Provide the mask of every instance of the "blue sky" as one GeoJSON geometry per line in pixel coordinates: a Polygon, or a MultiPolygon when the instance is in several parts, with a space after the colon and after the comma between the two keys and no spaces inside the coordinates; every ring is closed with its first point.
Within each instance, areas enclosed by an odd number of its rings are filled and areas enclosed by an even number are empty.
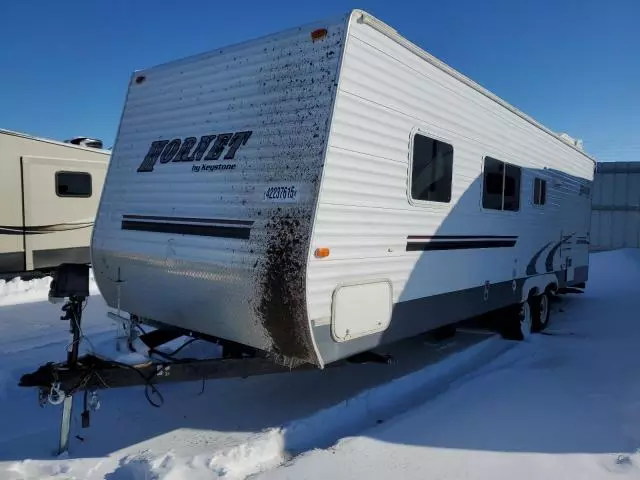
{"type": "Polygon", "coordinates": [[[584,140],[587,151],[601,160],[640,161],[640,0],[537,0],[533,1],[499,0],[400,1],[362,0],[358,3],[333,0],[314,1],[257,1],[169,0],[47,1],[25,0],[21,2],[3,2],[0,12],[0,127],[58,139],[84,135],[103,139],[107,147],[113,144],[131,71],[348,11],[352,7],[363,8],[397,29],[401,34],[551,128],[584,140]]]}

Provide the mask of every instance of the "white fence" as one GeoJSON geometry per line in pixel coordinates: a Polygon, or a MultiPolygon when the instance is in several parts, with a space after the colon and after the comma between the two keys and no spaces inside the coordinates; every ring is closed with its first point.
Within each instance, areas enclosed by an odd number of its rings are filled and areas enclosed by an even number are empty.
{"type": "Polygon", "coordinates": [[[593,186],[590,246],[591,251],[608,250],[622,248],[640,247],[640,162],[607,162],[605,163],[598,163],[593,186]]]}

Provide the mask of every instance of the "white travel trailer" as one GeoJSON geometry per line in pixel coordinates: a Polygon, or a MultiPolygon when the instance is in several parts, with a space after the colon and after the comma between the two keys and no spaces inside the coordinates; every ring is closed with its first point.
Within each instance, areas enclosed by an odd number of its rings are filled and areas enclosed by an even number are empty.
{"type": "Polygon", "coordinates": [[[36,275],[48,272],[63,262],[88,263],[90,259],[89,250],[91,232],[105,176],[110,153],[105,150],[40,138],[5,130],[0,130],[0,236],[0,277],[21,274],[36,275]]]}
{"type": "Polygon", "coordinates": [[[379,345],[501,309],[514,315],[504,315],[505,334],[514,338],[543,327],[548,320],[549,292],[587,282],[591,188],[595,162],[575,143],[561,137],[400,36],[393,28],[357,9],[342,18],[319,22],[141,71],[132,76],[93,234],[92,256],[95,279],[108,304],[129,313],[134,321],[206,334],[321,367],[379,345]]]}

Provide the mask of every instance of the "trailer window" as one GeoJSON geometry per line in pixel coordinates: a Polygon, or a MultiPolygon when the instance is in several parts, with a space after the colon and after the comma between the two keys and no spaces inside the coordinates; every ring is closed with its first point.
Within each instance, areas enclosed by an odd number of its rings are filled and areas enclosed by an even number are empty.
{"type": "Polygon", "coordinates": [[[56,188],[56,194],[61,197],[81,197],[86,198],[92,196],[92,179],[90,174],[85,172],[56,172],[55,178],[56,188]]]}
{"type": "Polygon", "coordinates": [[[452,181],[453,151],[452,145],[428,137],[421,134],[415,134],[413,141],[413,148],[411,178],[411,199],[422,201],[442,202],[447,203],[451,201],[452,181]]]}
{"type": "Polygon", "coordinates": [[[518,167],[512,165],[506,164],[505,173],[505,186],[504,193],[503,210],[514,211],[518,211],[520,208],[520,191],[521,169],[518,167]]]}
{"type": "Polygon", "coordinates": [[[534,178],[534,197],[533,201],[535,205],[544,205],[546,202],[546,180],[538,178],[534,178]]]}
{"type": "Polygon", "coordinates": [[[487,209],[509,211],[518,211],[520,206],[520,191],[521,169],[491,157],[485,157],[484,164],[484,184],[482,200],[482,204],[483,208],[487,209]]]}

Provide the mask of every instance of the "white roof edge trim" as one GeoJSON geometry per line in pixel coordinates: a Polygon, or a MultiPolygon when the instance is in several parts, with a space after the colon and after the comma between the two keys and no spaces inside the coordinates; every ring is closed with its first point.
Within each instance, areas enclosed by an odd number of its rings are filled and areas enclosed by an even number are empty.
{"type": "Polygon", "coordinates": [[[8,135],[41,142],[62,146],[73,148],[81,150],[88,151],[110,155],[112,152],[106,149],[101,149],[72,144],[56,140],[46,138],[38,137],[23,133],[4,129],[0,129],[0,135],[8,135]]]}
{"type": "Polygon", "coordinates": [[[396,30],[370,14],[362,10],[354,10],[353,15],[358,17],[356,21],[363,23],[373,28],[441,70],[457,79],[510,111],[534,126],[545,132],[590,160],[596,165],[597,161],[583,150],[565,140],[558,134],[552,131],[528,115],[506,102],[477,83],[438,59],[404,37],[396,30]]]}
{"type": "Polygon", "coordinates": [[[147,67],[143,67],[133,70],[132,78],[141,73],[150,73],[157,69],[185,62],[195,61],[213,54],[220,51],[234,49],[263,40],[267,40],[271,38],[275,35],[283,35],[322,24],[329,24],[348,21],[353,10],[345,15],[336,15],[322,19],[318,19],[282,29],[274,32],[268,32],[258,36],[248,38],[239,42],[211,47],[198,53],[191,54],[181,57],[167,60],[147,67]]]}

